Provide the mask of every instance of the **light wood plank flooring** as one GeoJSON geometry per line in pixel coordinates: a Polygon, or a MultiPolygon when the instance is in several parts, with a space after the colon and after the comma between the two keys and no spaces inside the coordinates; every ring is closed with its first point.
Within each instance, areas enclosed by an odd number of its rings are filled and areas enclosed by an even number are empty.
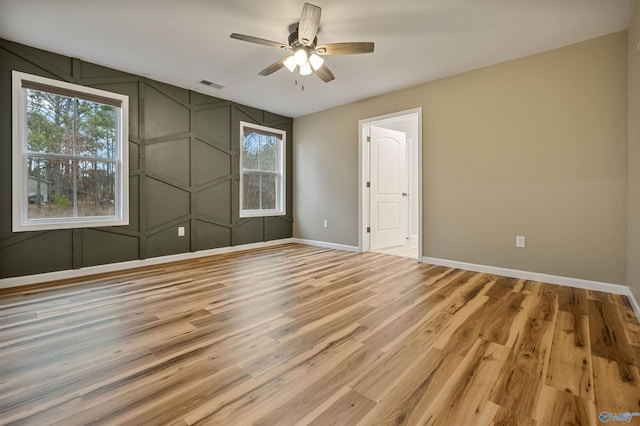
{"type": "Polygon", "coordinates": [[[393,247],[374,250],[377,253],[386,254],[396,256],[404,257],[418,260],[418,238],[415,239],[407,239],[405,244],[400,246],[393,247]]]}
{"type": "MultiPolygon", "coordinates": [[[[278,247],[211,257],[98,276],[0,291],[0,424],[219,425],[370,425],[377,424],[400,425],[597,425],[599,413],[640,412],[640,324],[625,297],[422,264],[412,260],[375,253],[359,254],[291,244],[278,247]]],[[[640,424],[639,416],[624,424],[640,424]]]]}

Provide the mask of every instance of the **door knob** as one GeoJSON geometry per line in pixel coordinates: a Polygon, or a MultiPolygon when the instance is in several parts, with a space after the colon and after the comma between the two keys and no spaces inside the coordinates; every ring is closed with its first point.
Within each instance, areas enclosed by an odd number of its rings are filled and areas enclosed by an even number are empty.
{"type": "Polygon", "coordinates": [[[403,197],[407,197],[409,195],[405,192],[403,192],[402,195],[403,197]]]}

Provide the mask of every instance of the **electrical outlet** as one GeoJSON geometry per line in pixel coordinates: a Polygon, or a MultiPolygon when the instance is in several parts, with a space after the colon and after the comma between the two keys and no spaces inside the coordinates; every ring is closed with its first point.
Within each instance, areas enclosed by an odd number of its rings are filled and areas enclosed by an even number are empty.
{"type": "Polygon", "coordinates": [[[523,236],[516,236],[516,247],[519,248],[524,248],[525,246],[525,237],[523,236]]]}
{"type": "Polygon", "coordinates": [[[178,228],[178,236],[180,237],[184,237],[185,235],[185,227],[181,226],[179,227],[178,228]]]}
{"type": "Polygon", "coordinates": [[[328,220],[325,219],[323,222],[323,226],[324,228],[328,228],[328,220]]]}

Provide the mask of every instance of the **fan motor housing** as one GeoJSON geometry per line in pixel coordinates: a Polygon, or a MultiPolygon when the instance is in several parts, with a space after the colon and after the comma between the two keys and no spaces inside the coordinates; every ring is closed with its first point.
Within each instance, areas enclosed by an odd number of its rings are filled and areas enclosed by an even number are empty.
{"type": "MultiPolygon", "coordinates": [[[[298,31],[294,31],[289,35],[288,40],[289,45],[294,49],[303,45],[298,41],[298,31]]],[[[316,45],[317,47],[317,37],[315,37],[310,48],[315,48],[316,45]]]]}

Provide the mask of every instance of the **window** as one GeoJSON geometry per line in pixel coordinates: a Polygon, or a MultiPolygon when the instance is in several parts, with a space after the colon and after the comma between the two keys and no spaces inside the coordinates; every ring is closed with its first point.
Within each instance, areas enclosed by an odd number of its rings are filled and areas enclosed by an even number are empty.
{"type": "Polygon", "coordinates": [[[278,130],[241,121],[240,126],[240,167],[241,171],[240,182],[240,217],[285,215],[285,172],[284,168],[285,160],[285,151],[286,131],[278,130]]]}
{"type": "Polygon", "coordinates": [[[22,231],[120,225],[128,225],[128,96],[13,71],[13,232],[22,231]]]}

